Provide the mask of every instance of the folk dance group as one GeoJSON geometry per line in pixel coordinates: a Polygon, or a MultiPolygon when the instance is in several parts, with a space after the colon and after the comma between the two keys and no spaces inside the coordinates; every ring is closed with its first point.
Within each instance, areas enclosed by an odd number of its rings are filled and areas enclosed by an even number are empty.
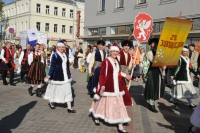
{"type": "MultiPolygon", "coordinates": [[[[131,120],[127,113],[126,106],[132,106],[132,100],[127,87],[127,84],[133,77],[129,74],[131,69],[136,69],[135,58],[130,55],[129,50],[133,45],[131,41],[127,40],[121,41],[122,49],[120,49],[118,45],[114,44],[109,47],[109,51],[105,52],[104,49],[105,42],[100,39],[97,43],[97,49],[91,53],[88,68],[88,74],[90,77],[87,88],[91,96],[94,98],[90,109],[89,110],[93,115],[95,119],[94,122],[98,127],[100,124],[99,119],[102,119],[106,122],[112,124],[118,124],[118,131],[121,133],[127,133],[123,126],[128,124],[131,120]]],[[[37,85],[36,96],[41,97],[40,89],[45,80],[48,84],[45,94],[43,98],[49,101],[49,106],[51,109],[55,109],[54,103],[66,103],[68,108],[68,113],[76,113],[76,110],[72,109],[71,104],[73,100],[71,86],[72,78],[69,67],[73,60],[69,50],[66,47],[65,42],[58,42],[56,48],[49,57],[50,67],[48,74],[45,73],[44,59],[42,54],[39,49],[40,45],[36,43],[32,52],[31,47],[28,43],[26,49],[22,51],[19,57],[19,67],[21,67],[21,81],[23,81],[23,77],[27,74],[27,79],[30,86],[28,90],[30,96],[32,96],[33,87],[37,85]]],[[[166,66],[160,67],[162,68],[152,66],[152,62],[156,53],[156,50],[158,42],[158,38],[153,38],[148,41],[149,49],[144,56],[143,61],[144,68],[143,69],[144,79],[145,83],[144,98],[149,105],[149,109],[153,112],[157,112],[155,105],[155,101],[163,97],[165,90],[165,72],[166,66]]],[[[187,99],[189,103],[189,107],[194,108],[197,106],[192,103],[191,99],[198,98],[198,96],[190,78],[190,71],[199,78],[200,77],[190,64],[190,61],[188,57],[188,48],[183,48],[178,65],[178,67],[172,69],[171,80],[174,84],[172,89],[170,102],[177,104],[175,99],[187,99]]],[[[10,48],[10,43],[6,43],[6,46],[1,51],[1,58],[0,67],[2,74],[3,84],[7,85],[6,77],[7,71],[10,71],[10,85],[16,85],[13,83],[14,71],[16,68],[10,48]]],[[[200,103],[190,118],[193,125],[190,129],[189,133],[194,133],[200,126],[200,103]]]]}
{"type": "MultiPolygon", "coordinates": [[[[98,47],[96,51],[92,53],[91,58],[88,69],[90,79],[88,83],[88,90],[91,96],[93,96],[94,100],[91,107],[89,111],[92,113],[95,119],[95,124],[100,126],[99,119],[103,119],[106,123],[107,122],[111,124],[118,123],[119,126],[118,131],[121,132],[126,132],[123,128],[123,123],[126,123],[130,121],[130,119],[127,114],[126,107],[132,105],[131,97],[127,89],[127,81],[132,79],[129,73],[131,68],[136,69],[136,63],[132,60],[136,57],[131,57],[129,51],[133,44],[127,40],[121,41],[122,49],[120,51],[117,45],[111,45],[109,51],[109,55],[105,55],[105,51],[102,50],[105,43],[102,41],[98,41],[97,44],[98,47]]],[[[159,41],[157,38],[153,38],[148,41],[149,49],[144,56],[143,61],[143,70],[145,85],[144,98],[149,105],[149,110],[153,112],[158,112],[155,107],[155,101],[164,96],[165,88],[165,74],[166,66],[160,67],[153,67],[152,63],[156,53],[156,49],[159,41]]],[[[189,108],[195,108],[196,106],[191,100],[199,97],[193,85],[190,75],[192,72],[196,77],[200,78],[200,77],[194,68],[192,67],[188,56],[189,52],[188,48],[184,47],[181,54],[179,61],[178,66],[174,68],[171,68],[171,79],[173,86],[171,92],[171,96],[170,103],[177,104],[175,99],[187,99],[189,104],[189,108]]],[[[191,126],[188,133],[194,133],[197,128],[200,128],[200,103],[194,112],[191,117],[191,123],[195,126],[191,126]]]]}

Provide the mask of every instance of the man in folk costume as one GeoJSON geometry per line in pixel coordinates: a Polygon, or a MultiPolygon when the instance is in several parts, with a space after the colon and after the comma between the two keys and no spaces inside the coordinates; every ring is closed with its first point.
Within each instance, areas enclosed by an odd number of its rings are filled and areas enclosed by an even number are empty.
{"type": "Polygon", "coordinates": [[[105,44],[105,42],[101,40],[97,41],[97,46],[98,48],[92,53],[89,65],[88,68],[90,78],[91,77],[89,82],[88,83],[88,87],[87,87],[91,97],[93,97],[94,94],[93,89],[97,86],[99,79],[99,75],[102,61],[106,58],[106,53],[103,49],[103,48],[105,44]]]}
{"type": "MultiPolygon", "coordinates": [[[[198,64],[198,60],[199,54],[195,49],[195,45],[194,44],[190,44],[189,47],[189,56],[190,62],[192,65],[194,70],[197,70],[198,64]]],[[[190,73],[191,79],[193,83],[194,80],[194,76],[196,76],[192,73],[190,73]]]]}
{"type": "Polygon", "coordinates": [[[14,77],[14,71],[16,68],[15,64],[14,63],[13,57],[14,55],[12,57],[12,53],[10,49],[11,44],[10,42],[6,42],[6,46],[2,49],[1,54],[1,58],[2,60],[0,64],[0,68],[2,71],[2,77],[3,83],[4,85],[8,85],[7,80],[6,82],[7,71],[9,71],[10,75],[10,85],[15,86],[17,86],[13,83],[14,77]]]}
{"type": "Polygon", "coordinates": [[[153,67],[152,65],[154,57],[155,57],[157,45],[158,45],[158,38],[151,38],[148,43],[151,49],[145,54],[143,61],[144,67],[143,71],[144,75],[144,81],[146,81],[144,93],[144,97],[147,102],[148,102],[149,106],[149,110],[156,113],[158,112],[155,108],[155,100],[159,99],[159,98],[163,97],[165,89],[165,84],[164,75],[166,67],[167,66],[159,67],[153,67]]]}
{"type": "Polygon", "coordinates": [[[29,67],[28,59],[29,61],[31,57],[29,56],[31,55],[30,52],[31,54],[30,48],[31,50],[31,46],[32,45],[28,44],[26,45],[26,49],[23,50],[20,55],[19,59],[19,63],[21,67],[21,73],[20,82],[23,83],[24,81],[24,76],[28,73],[29,67]]]}
{"type": "MultiPolygon", "coordinates": [[[[121,68],[122,76],[123,78],[124,76],[123,80],[126,85],[128,85],[128,81],[125,77],[129,76],[132,77],[129,75],[129,71],[131,71],[132,65],[132,61],[131,61],[132,59],[130,54],[129,53],[130,48],[134,46],[133,45],[131,41],[129,40],[124,40],[121,42],[121,46],[123,47],[121,51],[119,53],[118,60],[121,68]]],[[[123,97],[123,101],[124,99],[125,106],[132,105],[132,102],[130,94],[127,88],[125,88],[125,95],[123,97]]]]}

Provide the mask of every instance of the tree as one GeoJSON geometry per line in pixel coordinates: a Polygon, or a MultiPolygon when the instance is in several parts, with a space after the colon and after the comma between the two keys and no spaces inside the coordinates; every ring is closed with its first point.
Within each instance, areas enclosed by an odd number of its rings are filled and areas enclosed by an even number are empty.
{"type": "Polygon", "coordinates": [[[6,32],[5,32],[8,26],[9,26],[8,22],[8,18],[5,17],[4,13],[3,8],[5,4],[4,3],[2,0],[0,0],[0,24],[2,25],[2,29],[1,33],[2,31],[1,35],[1,39],[4,39],[6,34],[6,32]]]}

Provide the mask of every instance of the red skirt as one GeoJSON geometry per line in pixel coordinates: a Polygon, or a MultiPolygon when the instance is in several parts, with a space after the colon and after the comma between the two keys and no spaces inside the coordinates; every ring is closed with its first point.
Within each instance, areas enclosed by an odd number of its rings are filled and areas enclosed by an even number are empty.
{"type": "Polygon", "coordinates": [[[41,62],[33,62],[30,66],[27,76],[28,80],[28,83],[33,84],[37,84],[44,83],[44,79],[46,75],[45,71],[45,67],[43,63],[41,62]]]}

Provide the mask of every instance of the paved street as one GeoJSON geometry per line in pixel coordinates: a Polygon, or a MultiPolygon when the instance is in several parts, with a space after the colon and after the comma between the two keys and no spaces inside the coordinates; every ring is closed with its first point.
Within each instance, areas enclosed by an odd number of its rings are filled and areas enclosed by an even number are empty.
{"type": "MultiPolygon", "coordinates": [[[[88,110],[89,110],[92,100],[87,94],[86,85],[86,73],[81,73],[76,70],[72,70],[73,77],[74,81],[72,87],[74,94],[74,108],[78,112],[75,114],[71,114],[67,113],[66,105],[62,104],[56,104],[56,110],[51,110],[48,105],[48,101],[47,101],[42,98],[37,98],[35,95],[31,97],[28,94],[27,88],[28,90],[29,85],[23,83],[18,83],[16,87],[6,86],[6,87],[2,85],[2,81],[0,81],[0,133],[117,133],[116,125],[109,125],[103,122],[102,122],[100,126],[95,126],[88,110]]],[[[190,125],[190,117],[193,111],[193,110],[189,108],[186,100],[178,101],[179,104],[176,106],[168,102],[169,98],[170,98],[169,93],[170,89],[166,87],[166,93],[164,99],[161,99],[155,103],[157,103],[156,107],[159,111],[159,113],[154,113],[150,112],[147,108],[147,104],[144,100],[142,95],[144,88],[142,82],[133,83],[131,89],[130,87],[130,92],[134,102],[134,106],[127,107],[128,113],[132,120],[129,124],[129,126],[125,129],[131,133],[187,133],[190,125]]],[[[194,103],[198,105],[199,99],[195,99],[194,103]]],[[[45,91],[45,85],[42,90],[45,91]]]]}

